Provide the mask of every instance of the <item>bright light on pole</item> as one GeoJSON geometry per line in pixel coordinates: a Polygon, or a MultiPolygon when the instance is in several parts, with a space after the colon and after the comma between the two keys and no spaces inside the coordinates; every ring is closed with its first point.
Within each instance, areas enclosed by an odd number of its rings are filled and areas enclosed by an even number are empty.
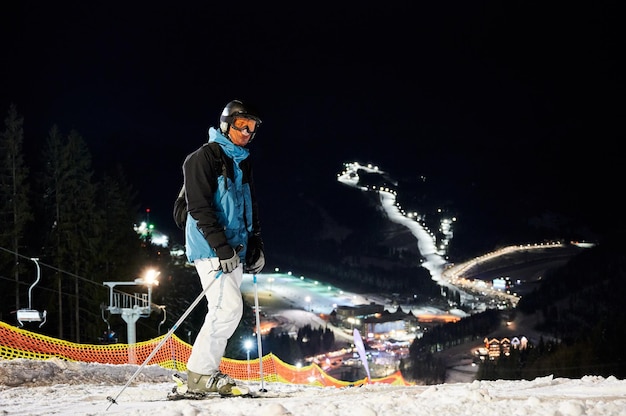
{"type": "Polygon", "coordinates": [[[159,283],[157,279],[161,272],[154,269],[149,269],[144,273],[143,277],[135,279],[135,283],[139,284],[144,285],[150,288],[151,286],[160,284],[159,283]]]}
{"type": "Polygon", "coordinates": [[[151,285],[152,284],[158,284],[157,277],[159,276],[160,272],[153,269],[148,269],[150,270],[147,270],[144,278],[145,282],[145,284],[151,285]]]}

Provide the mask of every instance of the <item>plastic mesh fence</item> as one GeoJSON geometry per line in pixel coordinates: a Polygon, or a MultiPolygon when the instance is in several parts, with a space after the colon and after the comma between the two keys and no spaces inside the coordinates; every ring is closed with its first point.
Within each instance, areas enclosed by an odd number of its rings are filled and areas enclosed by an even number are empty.
{"type": "MultiPolygon", "coordinates": [[[[54,357],[70,361],[92,362],[106,364],[142,364],[166,335],[147,341],[137,343],[133,345],[123,344],[98,345],[73,343],[38,334],[0,322],[0,359],[22,359],[45,360],[54,357]]],[[[300,367],[285,363],[271,353],[263,356],[263,381],[322,386],[344,387],[350,385],[359,385],[368,383],[366,378],[356,381],[344,381],[336,379],[326,373],[316,363],[300,367]]],[[[147,364],[156,364],[164,368],[184,371],[191,351],[191,346],[178,338],[176,335],[172,335],[147,364]]],[[[261,381],[260,359],[241,360],[222,358],[220,370],[238,380],[261,381]]],[[[369,382],[399,385],[409,385],[398,371],[392,375],[382,378],[374,378],[369,382]]]]}

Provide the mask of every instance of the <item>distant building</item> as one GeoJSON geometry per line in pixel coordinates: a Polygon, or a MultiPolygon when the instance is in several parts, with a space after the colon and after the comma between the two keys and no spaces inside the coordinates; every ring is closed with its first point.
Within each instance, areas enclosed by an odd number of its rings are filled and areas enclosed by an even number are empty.
{"type": "Polygon", "coordinates": [[[406,338],[410,333],[413,338],[417,329],[418,319],[410,312],[405,313],[400,306],[396,311],[391,313],[386,310],[364,319],[363,324],[363,328],[368,337],[373,338],[387,337],[390,336],[393,338],[406,338]]]}
{"type": "Polygon", "coordinates": [[[384,306],[373,302],[367,305],[347,306],[338,306],[330,315],[330,322],[351,331],[356,327],[368,339],[398,339],[403,340],[419,338],[431,327],[445,323],[459,321],[460,317],[448,314],[442,315],[424,315],[416,316],[411,312],[404,312],[400,306],[395,312],[390,312],[384,309],[384,306]]]}
{"type": "Polygon", "coordinates": [[[522,350],[528,347],[528,339],[524,336],[517,337],[517,336],[510,339],[506,337],[501,339],[494,338],[490,339],[484,338],[485,348],[490,359],[495,359],[503,355],[510,355],[511,349],[518,349],[522,350]]]}
{"type": "Polygon", "coordinates": [[[337,306],[336,311],[336,319],[340,322],[344,322],[349,320],[350,318],[362,320],[373,315],[383,313],[384,311],[384,306],[373,302],[367,305],[347,306],[337,306]]]}

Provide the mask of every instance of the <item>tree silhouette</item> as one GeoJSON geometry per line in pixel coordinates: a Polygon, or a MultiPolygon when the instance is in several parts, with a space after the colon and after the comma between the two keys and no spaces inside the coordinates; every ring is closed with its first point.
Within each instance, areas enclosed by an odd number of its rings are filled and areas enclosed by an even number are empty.
{"type": "MultiPolygon", "coordinates": [[[[15,310],[20,309],[20,267],[19,254],[22,250],[22,245],[25,227],[34,218],[28,198],[29,189],[28,178],[29,171],[24,162],[23,145],[24,136],[23,129],[23,118],[19,116],[15,105],[11,104],[4,122],[5,128],[0,134],[0,153],[2,157],[0,161],[0,247],[10,247],[13,253],[13,261],[4,252],[0,257],[0,262],[2,270],[12,269],[15,282],[15,310]]],[[[3,296],[8,296],[9,291],[2,290],[3,296]]],[[[5,300],[4,305],[11,304],[5,300]]],[[[3,314],[0,310],[0,319],[3,314]]]]}

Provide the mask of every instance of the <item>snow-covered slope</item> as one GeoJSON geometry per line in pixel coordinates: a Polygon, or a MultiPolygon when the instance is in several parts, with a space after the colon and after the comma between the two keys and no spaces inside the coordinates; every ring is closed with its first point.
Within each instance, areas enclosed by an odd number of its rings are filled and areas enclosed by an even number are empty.
{"type": "MultiPolygon", "coordinates": [[[[168,381],[172,371],[155,366],[146,367],[141,375],[118,397],[117,404],[110,403],[107,397],[116,397],[137,367],[132,365],[116,366],[56,361],[6,360],[0,363],[0,413],[8,415],[110,415],[193,416],[197,415],[234,416],[352,416],[446,416],[499,414],[579,416],[584,415],[605,416],[626,415],[626,381],[613,378],[587,377],[580,379],[554,379],[549,376],[530,381],[476,381],[469,383],[451,383],[429,386],[368,385],[341,389],[272,383],[264,383],[266,398],[253,399],[241,398],[212,399],[201,401],[167,401],[166,396],[174,383],[168,381]]],[[[259,391],[260,385],[251,383],[252,391],[259,391]]]]}

